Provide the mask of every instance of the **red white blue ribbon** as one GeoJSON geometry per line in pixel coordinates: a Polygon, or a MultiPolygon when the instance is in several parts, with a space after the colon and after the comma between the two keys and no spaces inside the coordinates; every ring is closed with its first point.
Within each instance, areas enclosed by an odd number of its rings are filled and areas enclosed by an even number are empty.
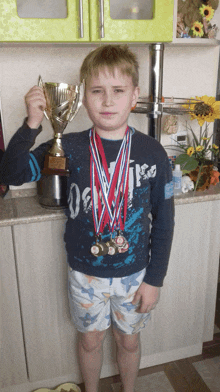
{"type": "Polygon", "coordinates": [[[128,126],[126,132],[121,144],[116,160],[114,169],[110,176],[101,140],[94,129],[90,129],[90,161],[91,165],[90,170],[91,194],[93,217],[95,232],[97,236],[102,233],[107,223],[111,233],[115,230],[119,229],[123,230],[126,218],[128,194],[129,171],[129,167],[132,133],[128,126]],[[123,220],[121,214],[122,207],[124,204],[124,209],[123,220]],[[96,203],[96,195],[98,198],[98,207],[96,203]]]}

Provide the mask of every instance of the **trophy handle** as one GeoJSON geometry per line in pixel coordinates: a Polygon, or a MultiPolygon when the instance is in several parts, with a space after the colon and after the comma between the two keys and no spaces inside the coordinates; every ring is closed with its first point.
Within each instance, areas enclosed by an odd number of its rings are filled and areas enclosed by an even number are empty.
{"type": "MultiPolygon", "coordinates": [[[[39,74],[38,82],[38,86],[42,88],[43,88],[44,91],[44,86],[43,81],[40,75],[39,74]]],[[[47,120],[49,120],[49,118],[45,110],[44,109],[44,114],[47,120]]]]}
{"type": "Polygon", "coordinates": [[[75,101],[71,110],[73,112],[71,116],[70,114],[69,121],[70,123],[74,118],[78,112],[82,104],[82,100],[83,100],[85,84],[84,79],[83,81],[79,86],[79,94],[77,94],[76,101],[75,101]]]}

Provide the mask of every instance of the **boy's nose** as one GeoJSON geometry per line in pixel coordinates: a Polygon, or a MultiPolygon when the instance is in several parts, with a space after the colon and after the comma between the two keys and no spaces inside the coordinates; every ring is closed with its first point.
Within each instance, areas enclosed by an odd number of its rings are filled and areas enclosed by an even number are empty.
{"type": "Polygon", "coordinates": [[[106,92],[104,95],[103,104],[106,106],[111,106],[113,103],[113,97],[111,93],[106,92]]]}

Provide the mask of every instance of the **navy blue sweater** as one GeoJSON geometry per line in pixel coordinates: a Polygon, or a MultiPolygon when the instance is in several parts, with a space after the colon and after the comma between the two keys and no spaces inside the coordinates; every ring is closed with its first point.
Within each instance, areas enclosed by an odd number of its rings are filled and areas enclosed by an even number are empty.
{"type": "MultiPolygon", "coordinates": [[[[122,277],[130,275],[146,267],[148,267],[143,281],[153,286],[162,286],[167,270],[172,241],[174,224],[174,204],[171,166],[164,148],[154,139],[136,130],[132,136],[129,172],[129,185],[128,206],[124,234],[130,245],[128,252],[96,257],[89,252],[94,240],[94,229],[91,205],[90,172],[89,131],[76,132],[63,135],[62,144],[66,155],[69,159],[70,175],[67,186],[68,203],[66,228],[64,237],[69,265],[75,270],[92,276],[103,277],[122,277]]],[[[25,122],[11,139],[0,167],[0,182],[10,185],[20,185],[27,182],[40,180],[40,172],[43,167],[44,157],[50,146],[52,141],[47,142],[32,150],[36,137],[42,128],[31,130],[25,122]]],[[[121,140],[112,140],[102,139],[104,149],[109,169],[111,171],[120,148],[121,140]]],[[[106,226],[102,238],[103,242],[109,239],[109,234],[106,226]]]]}

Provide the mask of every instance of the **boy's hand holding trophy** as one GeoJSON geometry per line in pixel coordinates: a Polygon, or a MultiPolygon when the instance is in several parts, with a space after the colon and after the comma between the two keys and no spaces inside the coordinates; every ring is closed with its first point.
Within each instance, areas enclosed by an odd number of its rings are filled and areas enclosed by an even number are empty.
{"type": "Polygon", "coordinates": [[[42,206],[48,208],[61,208],[66,207],[67,203],[66,188],[66,179],[69,175],[68,164],[68,160],[63,149],[61,141],[63,132],[68,124],[76,115],[81,107],[84,91],[83,82],[79,85],[71,85],[64,83],[44,83],[39,75],[38,86],[42,88],[44,93],[37,87],[32,88],[25,97],[28,113],[28,117],[27,124],[32,128],[38,128],[43,119],[43,116],[50,120],[54,133],[54,138],[52,146],[45,156],[44,165],[41,178],[38,184],[38,189],[39,201],[42,206]]]}

